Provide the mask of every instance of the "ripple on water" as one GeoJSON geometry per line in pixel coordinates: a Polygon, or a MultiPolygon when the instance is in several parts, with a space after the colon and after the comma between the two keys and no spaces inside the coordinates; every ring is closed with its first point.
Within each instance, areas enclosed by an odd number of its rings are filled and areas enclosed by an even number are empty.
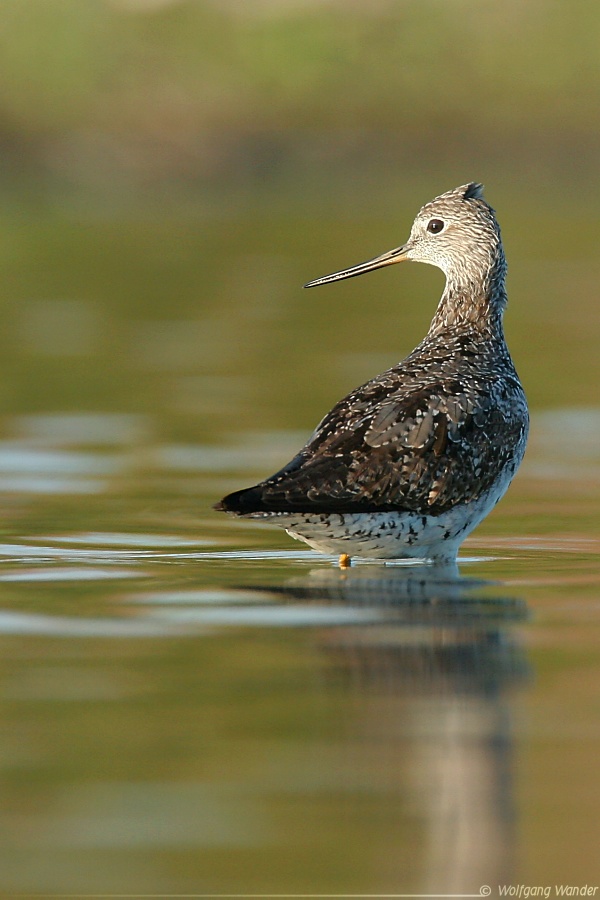
{"type": "Polygon", "coordinates": [[[176,535],[167,535],[152,533],[130,533],[91,532],[69,535],[43,536],[33,539],[55,543],[59,543],[68,545],[79,544],[98,546],[148,548],[193,547],[212,545],[215,541],[203,539],[186,538],[176,535]]]}
{"type": "Polygon", "coordinates": [[[50,414],[15,416],[7,419],[6,424],[14,437],[0,441],[0,492],[34,495],[81,495],[103,493],[110,485],[110,480],[126,471],[131,462],[130,453],[131,445],[137,446],[143,439],[147,440],[150,427],[149,421],[139,416],[124,414],[57,413],[50,414]]]}
{"type": "Polygon", "coordinates": [[[0,610],[0,634],[9,635],[34,635],[70,638],[132,638],[176,636],[182,636],[190,632],[183,624],[163,622],[142,617],[133,619],[119,618],[92,618],[61,616],[55,616],[0,610]]]}
{"type": "Polygon", "coordinates": [[[273,595],[265,591],[225,590],[201,589],[191,590],[169,590],[132,594],[124,598],[125,602],[146,605],[189,605],[210,606],[218,604],[231,604],[235,605],[244,604],[273,603],[275,599],[273,595]]]}
{"type": "Polygon", "coordinates": [[[29,583],[36,582],[64,582],[97,581],[143,577],[148,574],[136,569],[87,567],[83,566],[69,568],[63,567],[20,569],[0,573],[0,582],[25,582],[29,583]]]}

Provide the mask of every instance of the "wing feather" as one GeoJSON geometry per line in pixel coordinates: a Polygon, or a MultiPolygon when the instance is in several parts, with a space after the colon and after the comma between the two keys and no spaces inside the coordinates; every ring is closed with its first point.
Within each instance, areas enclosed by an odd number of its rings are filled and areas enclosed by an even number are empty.
{"type": "MultiPolygon", "coordinates": [[[[221,506],[241,514],[255,512],[358,512],[404,510],[436,515],[465,500],[476,498],[491,486],[506,466],[513,464],[525,442],[528,421],[525,399],[516,375],[498,378],[494,359],[489,360],[488,372],[482,374],[480,357],[475,363],[474,355],[463,357],[471,367],[468,372],[446,365],[438,367],[437,378],[423,384],[423,367],[410,368],[411,358],[348,395],[327,414],[299,454],[278,473],[253,488],[228,496],[221,506]]],[[[454,360],[461,355],[447,351],[454,360]]]]}

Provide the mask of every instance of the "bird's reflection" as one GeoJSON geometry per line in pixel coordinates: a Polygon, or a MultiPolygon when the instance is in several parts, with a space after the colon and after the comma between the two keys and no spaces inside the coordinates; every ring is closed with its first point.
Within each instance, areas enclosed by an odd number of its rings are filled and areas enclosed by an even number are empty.
{"type": "MultiPolygon", "coordinates": [[[[373,610],[372,620],[317,631],[328,680],[358,695],[347,738],[372,764],[389,768],[387,779],[398,779],[424,834],[420,889],[427,893],[477,893],[482,885],[501,883],[512,875],[514,803],[512,786],[510,704],[511,691],[528,677],[527,663],[511,628],[528,615],[523,601],[504,595],[499,585],[459,576],[455,568],[361,566],[343,571],[320,568],[268,590],[289,602],[347,605],[373,610]]],[[[386,876],[402,886],[407,878],[398,852],[398,871],[394,873],[394,852],[387,852],[386,876]]],[[[401,786],[390,784],[391,792],[401,786]]]]}

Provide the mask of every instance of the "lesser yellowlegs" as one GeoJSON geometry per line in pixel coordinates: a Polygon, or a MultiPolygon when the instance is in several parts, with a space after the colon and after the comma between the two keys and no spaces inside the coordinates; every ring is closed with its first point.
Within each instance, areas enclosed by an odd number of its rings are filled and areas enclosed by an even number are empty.
{"type": "Polygon", "coordinates": [[[215,508],[243,517],[273,522],[321,552],[340,554],[340,565],[348,564],[352,556],[379,558],[419,558],[439,562],[454,561],[461,543],[503,496],[523,457],[528,431],[528,405],[505,341],[502,322],[506,301],[505,281],[506,263],[495,213],[483,197],[481,184],[469,183],[439,196],[419,210],[406,244],[366,262],[307,283],[306,288],[343,279],[406,260],[430,263],[445,271],[446,286],[426,337],[402,362],[348,394],[326,415],[297,456],[276,474],[257,485],[226,496],[215,508]]]}

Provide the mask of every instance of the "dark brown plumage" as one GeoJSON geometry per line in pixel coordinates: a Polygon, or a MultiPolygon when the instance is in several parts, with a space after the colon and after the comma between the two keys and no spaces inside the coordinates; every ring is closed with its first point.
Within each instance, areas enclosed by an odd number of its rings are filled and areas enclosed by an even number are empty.
{"type": "Polygon", "coordinates": [[[361,552],[360,535],[366,534],[365,555],[417,556],[418,547],[403,548],[402,535],[421,518],[422,556],[455,556],[459,543],[504,493],[522,458],[529,426],[526,400],[503,336],[502,317],[506,302],[504,283],[506,264],[495,214],[482,197],[481,186],[471,183],[440,196],[420,210],[406,245],[371,261],[313,282],[309,286],[345,278],[405,259],[434,263],[446,272],[447,284],[427,336],[402,362],[350,393],[327,414],[300,452],[285,468],[256,486],[227,495],[216,508],[242,516],[271,518],[316,547],[344,552],[350,543],[354,556],[361,552]],[[381,538],[382,552],[373,552],[373,536],[381,534],[381,513],[394,513],[389,539],[381,538]],[[429,533],[431,527],[451,522],[446,551],[429,533]],[[304,535],[301,516],[307,517],[304,535]]]}

